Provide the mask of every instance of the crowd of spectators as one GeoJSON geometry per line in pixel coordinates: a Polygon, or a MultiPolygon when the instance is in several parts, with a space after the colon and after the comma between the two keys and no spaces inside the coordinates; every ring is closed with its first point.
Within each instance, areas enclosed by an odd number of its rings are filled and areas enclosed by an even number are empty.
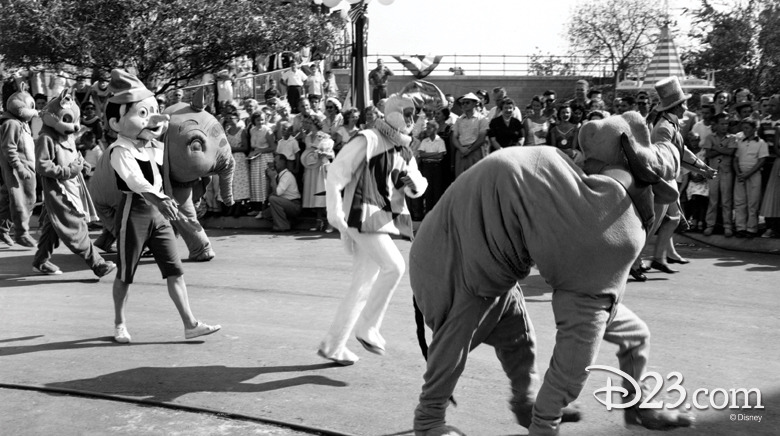
{"type": "MultiPolygon", "coordinates": [[[[312,231],[332,231],[325,218],[324,182],[329,162],[360,129],[369,128],[382,113],[387,81],[393,72],[380,63],[371,73],[374,102],[362,114],[355,108],[344,109],[332,71],[322,72],[318,64],[303,71],[293,59],[278,83],[270,79],[260,101],[253,98],[222,103],[218,117],[223,125],[236,162],[233,186],[235,205],[227,209],[221,203],[215,179],[200,206],[202,218],[213,215],[248,216],[273,220],[276,231],[290,230],[291,220],[302,214],[316,218],[312,231]]],[[[535,145],[556,147],[577,163],[583,159],[577,137],[582,124],[631,111],[642,113],[652,128],[656,98],[645,92],[615,96],[607,103],[598,89],[591,89],[587,81],[579,80],[567,98],[559,98],[553,89],[523,102],[516,101],[501,87],[447,96],[446,105],[424,108],[417,114],[412,146],[418,165],[430,184],[423,198],[408,201],[413,220],[421,220],[458,176],[489,154],[506,147],[535,145]]],[[[687,231],[742,237],[779,237],[780,229],[780,164],[775,164],[780,135],[775,135],[780,121],[780,95],[755,97],[745,88],[702,95],[691,100],[691,108],[679,122],[686,146],[719,173],[713,181],[685,172],[678,179],[687,231]]],[[[80,76],[72,90],[75,102],[82,107],[84,129],[78,136],[79,148],[88,161],[95,164],[105,146],[111,142],[110,131],[103,126],[98,82],[90,87],[80,76]]],[[[162,107],[180,102],[185,94],[179,89],[158,100],[162,107]]],[[[34,95],[38,108],[46,104],[46,95],[34,95]]],[[[35,137],[41,125],[38,118],[31,127],[35,137]]]]}

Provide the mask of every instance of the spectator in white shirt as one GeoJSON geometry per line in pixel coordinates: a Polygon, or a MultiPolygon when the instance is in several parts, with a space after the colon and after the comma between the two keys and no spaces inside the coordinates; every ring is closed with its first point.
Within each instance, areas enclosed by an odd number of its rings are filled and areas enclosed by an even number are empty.
{"type": "Polygon", "coordinates": [[[268,168],[267,173],[268,181],[271,188],[271,193],[269,197],[269,207],[264,210],[260,216],[265,219],[271,219],[273,223],[272,231],[277,232],[287,232],[291,230],[290,219],[293,219],[300,215],[302,209],[301,196],[295,178],[287,169],[287,158],[281,154],[276,154],[274,158],[274,168],[268,168]]]}
{"type": "Polygon", "coordinates": [[[282,74],[281,79],[281,83],[287,88],[287,99],[294,114],[298,114],[298,103],[301,98],[305,97],[303,86],[307,79],[307,75],[299,69],[297,61],[293,60],[290,63],[290,69],[282,74]]]}
{"type": "Polygon", "coordinates": [[[428,182],[428,187],[424,194],[424,213],[431,211],[443,194],[446,187],[446,182],[449,168],[443,157],[447,154],[446,146],[444,141],[437,133],[439,126],[437,121],[431,119],[427,121],[424,133],[425,136],[420,143],[417,153],[417,157],[419,164],[419,169],[428,182]]]}

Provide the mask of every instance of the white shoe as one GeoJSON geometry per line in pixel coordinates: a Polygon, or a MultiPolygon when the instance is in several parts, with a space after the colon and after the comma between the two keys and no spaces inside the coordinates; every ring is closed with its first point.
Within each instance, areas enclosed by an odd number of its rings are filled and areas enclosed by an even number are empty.
{"type": "Polygon", "coordinates": [[[334,362],[342,366],[348,366],[352,365],[358,361],[360,358],[349,350],[345,348],[339,353],[331,353],[329,354],[324,351],[325,344],[323,342],[317,352],[317,355],[323,358],[334,362]]]}
{"type": "Polygon", "coordinates": [[[220,325],[211,326],[203,323],[197,320],[195,328],[189,329],[185,329],[185,339],[192,339],[201,336],[209,335],[218,331],[222,328],[220,325]]]}
{"type": "Polygon", "coordinates": [[[119,343],[131,343],[131,337],[124,324],[119,325],[115,326],[114,340],[119,343]]]}

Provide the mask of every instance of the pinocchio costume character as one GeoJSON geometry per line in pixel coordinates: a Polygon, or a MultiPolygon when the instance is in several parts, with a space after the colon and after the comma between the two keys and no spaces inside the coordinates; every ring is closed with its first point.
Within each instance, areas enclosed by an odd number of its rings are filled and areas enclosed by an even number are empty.
{"type": "Polygon", "coordinates": [[[44,274],[61,274],[60,268],[50,262],[51,255],[61,240],[73,253],[83,258],[98,278],[108,274],[116,268],[114,263],[103,259],[93,245],[89,237],[88,223],[97,219],[94,206],[88,192],[82,171],[88,165],[82,157],[75,144],[74,135],[79,129],[80,111],[69,93],[69,89],[64,89],[59,96],[48,103],[42,112],[43,125],[35,146],[36,170],[41,177],[44,205],[39,221],[40,231],[37,251],[33,261],[33,269],[44,274]]]}
{"type": "Polygon", "coordinates": [[[183,269],[175,242],[175,236],[169,221],[183,219],[174,200],[163,193],[163,144],[157,140],[167,131],[170,116],[160,114],[157,101],[152,93],[134,76],[123,70],[114,69],[111,73],[109,90],[112,94],[106,107],[106,118],[109,126],[117,135],[117,139],[107,150],[118,188],[124,194],[116,215],[117,247],[119,268],[113,287],[115,314],[114,341],[125,344],[132,340],[126,326],[125,309],[129,287],[133,280],[144,246],[149,247],[168,287],[169,293],[183,321],[185,338],[190,339],[219,331],[220,326],[211,326],[198,321],[190,310],[186,285],[183,278],[183,269]]]}
{"type": "Polygon", "coordinates": [[[0,117],[0,241],[11,247],[15,242],[26,247],[35,247],[36,241],[29,235],[29,221],[36,198],[35,155],[35,144],[28,124],[37,114],[34,101],[30,94],[22,90],[11,95],[7,102],[6,110],[0,117]],[[9,236],[13,225],[14,237],[9,236]]]}

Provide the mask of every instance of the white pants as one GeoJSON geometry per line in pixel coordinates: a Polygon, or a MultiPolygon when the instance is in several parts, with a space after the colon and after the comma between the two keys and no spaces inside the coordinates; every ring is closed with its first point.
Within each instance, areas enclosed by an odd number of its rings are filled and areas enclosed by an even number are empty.
{"type": "Polygon", "coordinates": [[[378,332],[392,296],[405,270],[404,258],[388,234],[372,233],[361,233],[353,228],[348,228],[347,235],[354,241],[353,260],[353,277],[348,291],[338,309],[322,348],[327,355],[337,354],[344,350],[350,335],[354,327],[357,336],[373,344],[384,348],[385,344],[378,332]]]}

